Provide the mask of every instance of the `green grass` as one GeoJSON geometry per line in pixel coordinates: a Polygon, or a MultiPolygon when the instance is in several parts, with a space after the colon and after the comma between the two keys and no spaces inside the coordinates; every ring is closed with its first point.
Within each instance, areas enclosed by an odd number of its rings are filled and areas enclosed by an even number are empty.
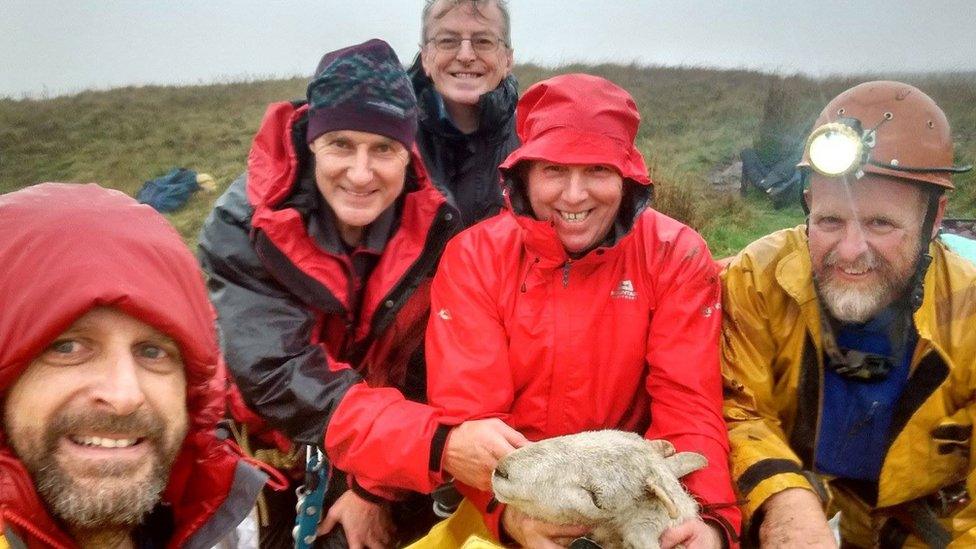
{"type": "MultiPolygon", "coordinates": [[[[811,119],[832,96],[860,80],[894,78],[920,86],[944,108],[953,126],[959,162],[976,162],[976,73],[941,75],[874,75],[816,80],[798,76],[782,77],[747,71],[603,64],[546,69],[524,64],[515,68],[523,90],[540,79],[568,72],[585,72],[606,77],[632,92],[644,119],[637,139],[656,185],[655,207],[701,230],[716,256],[729,255],[763,234],[803,222],[799,207],[776,211],[760,197],[714,192],[705,179],[716,166],[732,163],[740,149],[765,143],[760,138],[771,128],[792,127],[805,118],[811,119]]],[[[298,79],[177,87],[131,87],[42,100],[0,99],[0,193],[43,181],[98,182],[134,195],[144,181],[180,166],[213,175],[218,183],[217,193],[197,193],[183,210],[168,216],[191,247],[214,200],[244,169],[250,143],[268,103],[304,97],[305,82],[298,79]]],[[[950,216],[976,218],[976,176],[973,172],[955,178],[958,190],[950,199],[950,216]]]]}

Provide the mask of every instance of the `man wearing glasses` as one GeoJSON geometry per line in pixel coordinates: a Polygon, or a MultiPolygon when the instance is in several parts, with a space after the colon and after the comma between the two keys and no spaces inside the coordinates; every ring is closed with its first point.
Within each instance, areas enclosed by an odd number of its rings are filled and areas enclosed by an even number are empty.
{"type": "Polygon", "coordinates": [[[763,547],[833,547],[837,544],[825,518],[839,511],[842,547],[976,547],[976,508],[970,496],[976,477],[973,459],[976,381],[976,268],[936,239],[954,174],[970,168],[954,166],[952,134],[945,115],[932,99],[916,88],[896,82],[867,82],[843,92],[826,106],[815,124],[799,166],[810,184],[805,194],[808,225],[776,232],[755,242],[734,258],[723,275],[723,318],[722,358],[733,477],[743,501],[743,511],[763,547]]]}
{"type": "Polygon", "coordinates": [[[497,166],[518,144],[514,129],[514,113],[518,93],[516,79],[510,74],[513,62],[508,9],[505,0],[427,0],[423,11],[421,50],[410,72],[420,109],[417,144],[431,179],[458,207],[465,227],[498,212],[503,203],[497,166]]]}

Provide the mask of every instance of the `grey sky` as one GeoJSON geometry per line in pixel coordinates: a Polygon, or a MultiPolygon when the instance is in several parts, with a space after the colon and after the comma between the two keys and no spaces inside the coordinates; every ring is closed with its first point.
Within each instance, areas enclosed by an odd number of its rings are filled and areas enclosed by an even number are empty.
{"type": "MultiPolygon", "coordinates": [[[[416,53],[423,0],[301,0],[285,2],[245,0],[174,1],[114,0],[0,0],[0,95],[58,94],[86,89],[150,83],[191,84],[256,77],[306,75],[326,51],[374,37],[387,39],[406,64],[416,53]]],[[[789,73],[883,72],[963,70],[976,72],[976,1],[972,0],[847,0],[510,0],[516,62],[532,61],[551,66],[574,61],[612,61],[628,63],[756,68],[789,73]]]]}

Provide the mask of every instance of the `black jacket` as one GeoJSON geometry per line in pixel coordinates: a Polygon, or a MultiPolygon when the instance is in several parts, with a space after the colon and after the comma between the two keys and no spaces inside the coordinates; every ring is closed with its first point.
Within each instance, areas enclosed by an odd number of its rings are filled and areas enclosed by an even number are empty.
{"type": "Polygon", "coordinates": [[[515,110],[518,97],[517,80],[511,75],[505,78],[496,89],[482,96],[480,100],[480,127],[472,134],[464,134],[439,116],[441,101],[429,77],[425,75],[419,55],[409,71],[419,103],[420,117],[417,144],[431,180],[461,212],[462,223],[466,227],[499,212],[503,205],[502,192],[498,166],[519,144],[515,131],[515,110]]]}

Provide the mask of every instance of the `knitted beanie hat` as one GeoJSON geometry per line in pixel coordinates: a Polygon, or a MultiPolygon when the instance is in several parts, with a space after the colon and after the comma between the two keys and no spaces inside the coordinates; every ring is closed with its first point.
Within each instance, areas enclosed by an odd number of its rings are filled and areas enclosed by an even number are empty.
{"type": "Polygon", "coordinates": [[[327,53],[323,57],[307,90],[309,117],[306,142],[311,142],[324,133],[339,130],[357,130],[387,136],[402,143],[409,149],[413,145],[417,128],[417,102],[410,80],[392,48],[383,40],[373,39],[363,43],[327,53]]]}

